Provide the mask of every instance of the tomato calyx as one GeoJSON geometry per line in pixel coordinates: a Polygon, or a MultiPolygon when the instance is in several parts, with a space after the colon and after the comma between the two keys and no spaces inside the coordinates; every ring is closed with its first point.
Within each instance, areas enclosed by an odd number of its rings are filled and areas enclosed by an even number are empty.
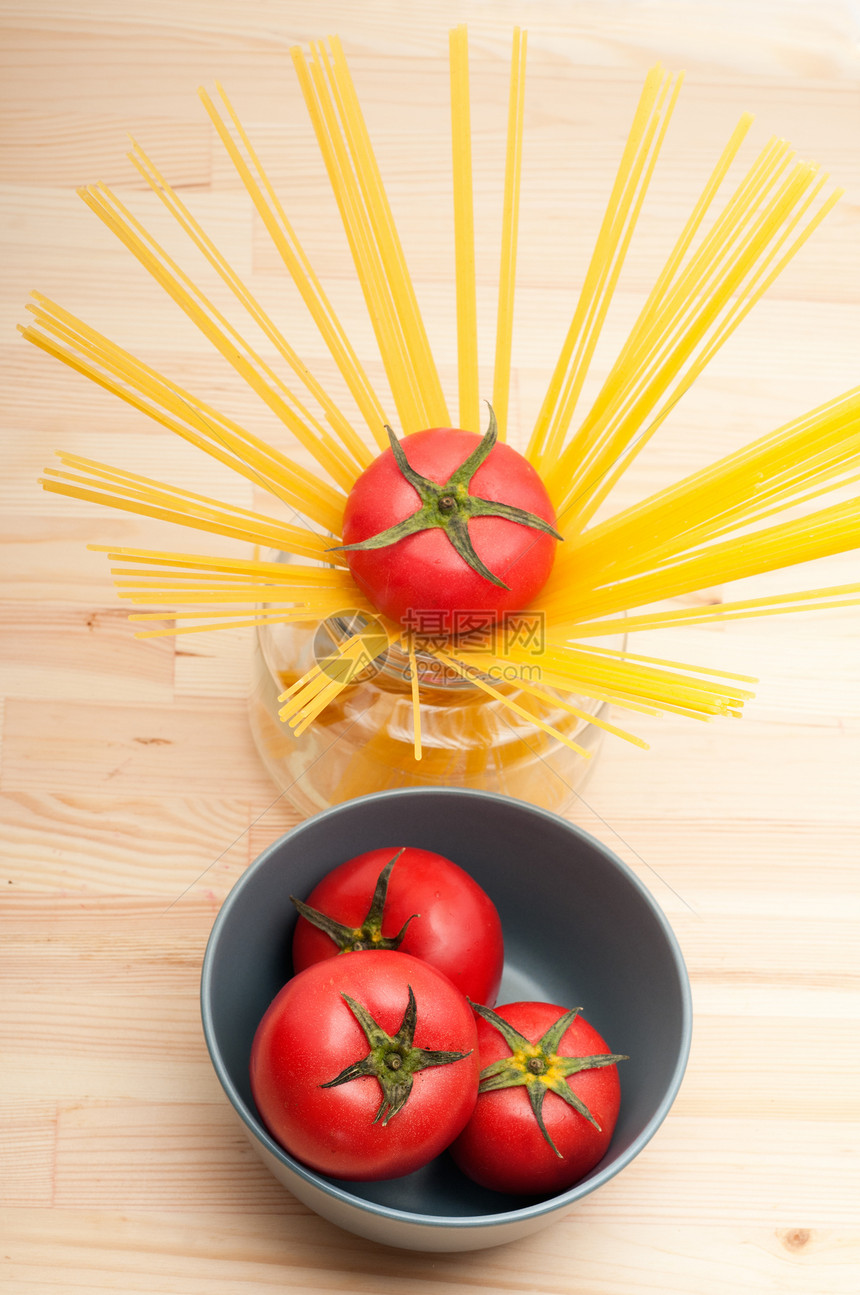
{"type": "Polygon", "coordinates": [[[322,1084],[321,1088],[331,1088],[362,1077],[375,1077],[381,1086],[383,1097],[372,1123],[384,1126],[405,1107],[412,1090],[414,1075],[425,1068],[450,1064],[468,1057],[471,1053],[428,1049],[413,1046],[417,1019],[417,1004],[412,988],[408,986],[408,1001],[401,1025],[392,1037],[375,1020],[366,1007],[344,992],[341,996],[362,1028],[370,1048],[366,1057],[348,1066],[333,1079],[322,1084]]]}
{"type": "Polygon", "coordinates": [[[391,871],[407,847],[402,847],[384,867],[377,880],[369,909],[361,925],[356,927],[344,924],[293,896],[289,898],[303,917],[330,937],[338,946],[339,952],[358,952],[371,949],[386,950],[397,950],[402,942],[410,922],[420,914],[413,914],[409,917],[395,936],[387,937],[382,935],[382,924],[391,871]]]}
{"type": "Polygon", "coordinates": [[[405,519],[362,541],[336,547],[341,551],[360,551],[387,547],[408,536],[431,528],[442,528],[458,554],[472,570],[502,589],[509,589],[508,585],[485,564],[474,548],[469,532],[469,520],[476,517],[497,516],[549,534],[558,540],[564,539],[555,528],[543,518],[525,509],[469,494],[469,486],[475,473],[491,452],[499,434],[493,407],[489,406],[489,426],[481,441],[459,467],[441,485],[415,471],[409,463],[404,449],[389,426],[385,427],[397,466],[403,476],[415,490],[421,502],[417,511],[405,519]]]}
{"type": "Polygon", "coordinates": [[[562,1038],[582,1009],[578,1007],[565,1012],[544,1034],[537,1042],[533,1043],[496,1012],[470,1001],[473,1010],[501,1033],[511,1050],[511,1056],[502,1058],[481,1070],[478,1094],[521,1085],[526,1088],[532,1110],[544,1138],[560,1160],[564,1158],[551,1138],[543,1119],[543,1104],[548,1092],[554,1093],[583,1116],[600,1132],[600,1126],[586,1105],[572,1090],[567,1082],[568,1077],[581,1071],[613,1065],[629,1058],[616,1054],[581,1056],[563,1056],[558,1053],[562,1038]]]}

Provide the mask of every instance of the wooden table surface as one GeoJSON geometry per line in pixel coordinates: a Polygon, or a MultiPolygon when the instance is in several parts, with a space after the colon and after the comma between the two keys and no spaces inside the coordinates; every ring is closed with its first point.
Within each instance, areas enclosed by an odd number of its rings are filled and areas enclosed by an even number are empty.
{"type": "MultiPolygon", "coordinates": [[[[159,218],[125,156],[128,132],[140,140],[264,297],[276,304],[286,282],[195,96],[221,79],[271,159],[274,176],[361,349],[371,345],[288,56],[289,45],[336,32],[345,40],[446,384],[454,391],[446,30],[470,22],[484,297],[492,301],[511,25],[520,21],[530,36],[512,439],[525,427],[554,361],[644,72],[657,58],[688,77],[608,332],[618,342],[742,109],[756,113],[752,145],[783,134],[847,190],[840,206],[679,407],[623,489],[641,493],[772,429],[857,383],[860,315],[860,33],[855,5],[758,0],[388,4],[85,0],[2,0],[2,93],[3,633],[0,1093],[3,1292],[176,1292],[492,1291],[589,1295],[855,1292],[860,1286],[859,993],[858,989],[860,696],[857,613],[766,619],[654,638],[656,653],[760,675],[758,694],[742,721],[636,720],[652,750],[610,743],[572,817],[628,860],[672,920],[690,969],[696,1018],[691,1061],[678,1101],[658,1135],[626,1171],[535,1237],[477,1255],[406,1255],[339,1232],[282,1191],[245,1142],[207,1060],[197,1008],[200,963],[211,924],[228,890],[259,851],[296,821],[257,760],[245,714],[251,643],[246,631],[136,642],[96,544],[183,547],[176,528],[42,493],[36,478],[61,448],[252,505],[253,494],[192,449],[28,345],[15,332],[36,287],[233,415],[254,409],[235,376],[76,197],[77,185],[104,180],[148,220],[159,218]]],[[[855,556],[749,583],[754,593],[858,578],[855,556]]],[[[314,361],[316,341],[297,315],[290,339],[314,361]]]]}

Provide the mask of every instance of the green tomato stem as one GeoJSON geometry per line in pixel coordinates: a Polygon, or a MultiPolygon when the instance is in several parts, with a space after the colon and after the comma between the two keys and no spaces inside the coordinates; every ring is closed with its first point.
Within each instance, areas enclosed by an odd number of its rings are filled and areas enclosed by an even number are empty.
{"type": "Polygon", "coordinates": [[[585,1104],[573,1091],[567,1081],[570,1076],[583,1070],[609,1066],[630,1058],[619,1054],[610,1054],[572,1057],[560,1055],[558,1051],[562,1038],[581,1010],[577,1008],[564,1012],[536,1043],[531,1042],[495,1011],[470,1001],[473,1010],[501,1033],[511,1051],[510,1057],[504,1057],[484,1068],[480,1075],[479,1094],[521,1085],[526,1088],[532,1110],[544,1138],[558,1157],[563,1158],[547,1130],[543,1116],[543,1104],[548,1092],[554,1093],[600,1130],[600,1126],[585,1104]]]}
{"type": "Polygon", "coordinates": [[[423,476],[411,467],[401,444],[390,427],[385,427],[396,463],[405,480],[415,489],[421,502],[417,511],[402,521],[360,542],[336,546],[330,551],[363,551],[387,547],[410,535],[429,529],[440,528],[445,532],[455,550],[474,571],[498,587],[509,589],[508,585],[490,570],[475,551],[469,533],[469,519],[480,516],[497,516],[549,534],[558,540],[564,539],[555,528],[538,515],[517,507],[471,495],[468,488],[475,473],[488,456],[496,442],[499,433],[493,407],[489,405],[489,426],[478,446],[442,485],[423,476]]]}

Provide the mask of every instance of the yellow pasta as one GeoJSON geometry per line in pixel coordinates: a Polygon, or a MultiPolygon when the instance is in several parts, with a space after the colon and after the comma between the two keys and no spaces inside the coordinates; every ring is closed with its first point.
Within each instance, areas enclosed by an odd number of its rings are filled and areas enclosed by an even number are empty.
{"type": "Polygon", "coordinates": [[[462,25],[450,32],[450,77],[455,256],[459,401],[459,427],[476,432],[480,429],[479,381],[474,219],[467,28],[462,25]]]}
{"type": "MultiPolygon", "coordinates": [[[[326,417],[352,459],[352,478],[372,461],[371,451],[354,430],[348,420],[283,335],[281,331],[230,265],[143,149],[135,142],[129,157],[139,172],[224,281],[293,371],[323,408],[326,417]]],[[[309,421],[318,433],[328,439],[318,421],[307,415],[309,421]]]]}
{"type": "MultiPolygon", "coordinates": [[[[641,183],[648,159],[657,140],[659,147],[680,87],[680,78],[673,84],[671,77],[658,64],[647,76],[589,267],[585,277],[576,310],[536,423],[529,448],[529,456],[539,469],[558,455],[591,359],[614,287],[618,279],[647,187],[641,183]]],[[[655,148],[649,174],[658,154],[655,148]]]]}
{"type": "Polygon", "coordinates": [[[420,713],[420,697],[418,679],[418,670],[414,645],[410,639],[407,648],[410,672],[410,681],[413,719],[414,743],[414,754],[416,760],[421,760],[422,756],[421,724],[420,713]]]}
{"type": "Polygon", "coordinates": [[[511,356],[518,229],[524,111],[526,36],[517,27],[514,32],[509,101],[506,168],[503,207],[503,219],[496,335],[495,365],[492,403],[497,419],[499,440],[506,438],[510,389],[511,356]]]}
{"type": "Polygon", "coordinates": [[[296,235],[248,137],[223,88],[219,87],[219,93],[238,138],[237,143],[213,101],[203,88],[199,92],[201,100],[231,159],[328,348],[348,386],[377,444],[381,447],[387,445],[383,427],[389,420],[303,248],[296,235]]]}
{"type": "Polygon", "coordinates": [[[36,325],[21,330],[25,338],[201,449],[335,533],[340,529],[345,496],[332,486],[168,380],[38,293],[31,307],[36,325]]]}
{"type": "MultiPolygon", "coordinates": [[[[745,113],[727,142],[588,411],[577,411],[679,97],[682,79],[657,66],[646,77],[571,319],[525,451],[553,497],[565,541],[538,602],[546,633],[539,651],[519,641],[477,649],[456,641],[424,641],[380,617],[355,583],[337,546],[348,490],[386,441],[387,415],[233,105],[219,85],[220,106],[202,89],[202,104],[328,350],[365,425],[359,430],[323,387],[151,158],[134,143],[131,162],[270,345],[277,357],[269,363],[109,188],[97,184],[81,196],[229,362],[320,467],[311,472],[41,294],[34,294],[29,341],[254,483],[298,515],[287,521],[77,455],[62,454],[41,480],[46,490],[233,539],[243,552],[228,556],[106,546],[119,597],[140,608],[131,617],[141,638],[204,633],[221,628],[314,625],[354,611],[384,633],[404,669],[402,726],[423,777],[504,775],[505,755],[494,749],[493,728],[475,708],[472,745],[435,746],[430,729],[422,730],[425,656],[533,730],[540,752],[559,742],[587,758],[575,726],[589,725],[643,747],[643,739],[587,705],[608,702],[640,715],[667,713],[702,720],[740,715],[751,694],[747,676],[636,652],[626,642],[638,632],[860,605],[860,582],[689,606],[676,604],[698,591],[858,547],[860,499],[843,495],[860,480],[860,388],[849,391],[631,507],[594,521],[607,496],[686,391],[833,208],[840,195],[814,165],[795,158],[787,141],[769,139],[736,183],[729,180],[753,121],[745,113]]],[[[336,38],[291,55],[371,319],[401,434],[450,423],[445,395],[381,173],[343,49],[336,38]]],[[[448,37],[459,424],[479,431],[480,400],[468,36],[461,26],[448,37]]],[[[516,29],[510,70],[492,400],[502,437],[508,422],[524,129],[526,36],[516,29]]],[[[285,687],[279,699],[281,720],[299,737],[324,714],[343,714],[344,695],[379,644],[357,631],[285,687]]],[[[395,739],[380,731],[369,745],[390,783],[401,773],[395,739]]],[[[360,772],[349,764],[343,786],[358,788],[360,772]]]]}

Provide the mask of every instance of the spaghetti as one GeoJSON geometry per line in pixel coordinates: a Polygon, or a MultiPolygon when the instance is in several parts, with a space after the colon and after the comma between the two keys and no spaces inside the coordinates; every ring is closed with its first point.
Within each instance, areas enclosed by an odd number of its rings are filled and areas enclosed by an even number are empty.
{"type": "MultiPolygon", "coordinates": [[[[681,80],[657,66],[646,77],[572,318],[528,442],[527,455],[548,486],[565,540],[540,603],[547,622],[539,684],[527,676],[528,649],[468,650],[458,642],[423,643],[377,615],[335,552],[347,493],[386,440],[386,411],[329,300],[238,115],[220,86],[220,106],[202,89],[202,104],[367,427],[354,427],[141,146],[133,144],[134,166],[303,388],[301,396],[209,299],[108,187],[90,185],[81,195],[318,464],[311,472],[126,351],[39,292],[24,337],[257,485],[298,515],[297,525],[70,453],[43,477],[44,489],[231,538],[253,547],[256,557],[233,557],[139,549],[108,549],[119,596],[140,607],[186,604],[165,627],[163,611],[135,611],[139,637],[198,633],[224,627],[320,622],[349,607],[374,619],[408,662],[414,756],[422,760],[420,650],[540,731],[588,755],[547,716],[565,712],[642,746],[637,735],[583,710],[575,698],[614,702],[634,714],[672,713],[700,719],[741,714],[751,680],[704,667],[598,646],[606,636],[859,604],[860,582],[691,607],[665,605],[700,589],[855,548],[860,534],[860,499],[832,497],[860,480],[860,388],[842,395],[674,485],[598,523],[593,520],[613,488],[681,397],[839,200],[815,166],[795,159],[787,142],[772,138],[716,211],[753,119],[744,114],[727,143],[589,410],[578,415],[586,380],[679,96],[681,80]],[[515,689],[496,682],[499,661],[524,669],[515,689]],[[275,550],[295,561],[265,560],[259,550],[275,550]]],[[[446,400],[377,160],[342,46],[336,38],[291,56],[371,320],[402,434],[449,423],[446,400]]],[[[449,40],[459,419],[463,427],[479,427],[479,371],[468,37],[459,26],[449,40]]],[[[503,436],[509,402],[525,109],[526,34],[514,31],[509,91],[493,386],[493,406],[503,436]]],[[[358,632],[285,688],[279,715],[299,736],[356,678],[369,649],[358,632]]]]}

